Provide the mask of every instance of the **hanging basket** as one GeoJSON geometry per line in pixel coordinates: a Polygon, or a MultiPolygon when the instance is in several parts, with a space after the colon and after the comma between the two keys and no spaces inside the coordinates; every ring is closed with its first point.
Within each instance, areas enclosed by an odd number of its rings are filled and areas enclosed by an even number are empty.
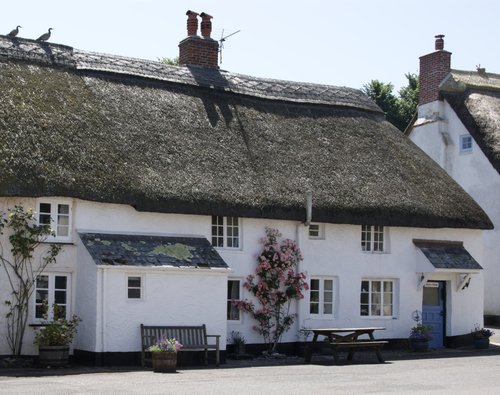
{"type": "Polygon", "coordinates": [[[152,366],[154,372],[165,373],[175,373],[177,364],[177,353],[171,352],[162,351],[160,352],[152,352],[152,366]]]}

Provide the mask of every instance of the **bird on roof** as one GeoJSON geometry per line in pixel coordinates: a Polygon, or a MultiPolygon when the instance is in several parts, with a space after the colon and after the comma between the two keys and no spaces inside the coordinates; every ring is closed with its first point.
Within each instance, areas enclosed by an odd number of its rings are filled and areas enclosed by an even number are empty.
{"type": "Polygon", "coordinates": [[[19,32],[19,28],[21,28],[23,27],[19,25],[9,33],[8,34],[7,36],[12,37],[16,37],[19,32]]]}
{"type": "Polygon", "coordinates": [[[50,38],[51,34],[51,30],[55,30],[53,28],[49,28],[47,33],[46,33],[42,35],[38,38],[37,39],[36,41],[46,41],[50,38]]]}

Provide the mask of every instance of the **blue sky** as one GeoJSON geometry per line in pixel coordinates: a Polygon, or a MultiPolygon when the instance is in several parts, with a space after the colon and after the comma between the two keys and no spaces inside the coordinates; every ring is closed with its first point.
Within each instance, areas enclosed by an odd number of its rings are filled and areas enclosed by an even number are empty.
{"type": "Polygon", "coordinates": [[[213,38],[220,39],[223,30],[225,35],[242,30],[225,41],[221,68],[233,72],[271,78],[320,83],[358,88],[372,79],[391,82],[398,88],[405,83],[405,72],[418,72],[418,57],[434,50],[434,34],[445,34],[445,49],[452,52],[452,68],[472,71],[479,64],[490,72],[500,73],[500,60],[498,40],[500,36],[500,1],[477,0],[473,2],[460,0],[421,1],[391,0],[273,0],[254,0],[246,2],[239,0],[132,0],[108,1],[86,0],[82,3],[63,0],[3,1],[0,19],[0,34],[6,34],[18,24],[23,26],[20,37],[36,38],[53,26],[51,42],[69,45],[79,49],[155,60],[164,57],[173,58],[178,55],[178,44],[186,35],[186,10],[205,12],[213,16],[213,38]]]}

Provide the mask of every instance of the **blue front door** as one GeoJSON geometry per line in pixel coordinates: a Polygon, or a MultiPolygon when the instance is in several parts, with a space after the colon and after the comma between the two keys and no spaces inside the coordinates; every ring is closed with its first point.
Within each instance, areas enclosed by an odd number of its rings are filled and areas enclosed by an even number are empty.
{"type": "Polygon", "coordinates": [[[429,281],[424,285],[423,292],[422,321],[423,325],[432,325],[432,333],[433,339],[429,342],[429,346],[433,348],[439,348],[444,346],[444,334],[445,312],[445,303],[444,299],[445,291],[445,283],[440,281],[432,282],[434,281],[429,281]]]}

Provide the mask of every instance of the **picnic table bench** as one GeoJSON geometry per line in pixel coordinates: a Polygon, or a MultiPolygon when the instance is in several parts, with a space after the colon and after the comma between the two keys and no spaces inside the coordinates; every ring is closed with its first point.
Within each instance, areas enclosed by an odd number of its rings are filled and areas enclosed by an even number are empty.
{"type": "Polygon", "coordinates": [[[315,347],[319,344],[317,341],[319,335],[326,337],[334,358],[335,363],[338,364],[339,362],[338,350],[348,350],[347,360],[352,361],[355,351],[361,349],[373,349],[379,362],[384,362],[380,349],[389,342],[382,340],[375,340],[373,334],[374,330],[383,330],[386,328],[380,327],[365,327],[363,328],[329,328],[307,329],[303,332],[309,331],[314,333],[312,341],[307,347],[305,355],[305,362],[310,363],[312,357],[312,353],[315,347]],[[368,335],[369,339],[358,339],[363,335],[368,335]]]}
{"type": "Polygon", "coordinates": [[[216,366],[219,366],[220,360],[220,335],[208,335],[206,332],[206,325],[194,326],[147,326],[141,323],[140,327],[141,331],[141,366],[144,367],[147,362],[151,363],[151,358],[150,354],[147,350],[150,346],[156,343],[159,339],[164,338],[170,339],[174,338],[180,342],[183,346],[179,352],[204,351],[204,356],[205,364],[208,365],[208,350],[212,349],[215,350],[216,362],[216,366]],[[208,344],[208,338],[215,338],[215,344],[208,344]]]}

